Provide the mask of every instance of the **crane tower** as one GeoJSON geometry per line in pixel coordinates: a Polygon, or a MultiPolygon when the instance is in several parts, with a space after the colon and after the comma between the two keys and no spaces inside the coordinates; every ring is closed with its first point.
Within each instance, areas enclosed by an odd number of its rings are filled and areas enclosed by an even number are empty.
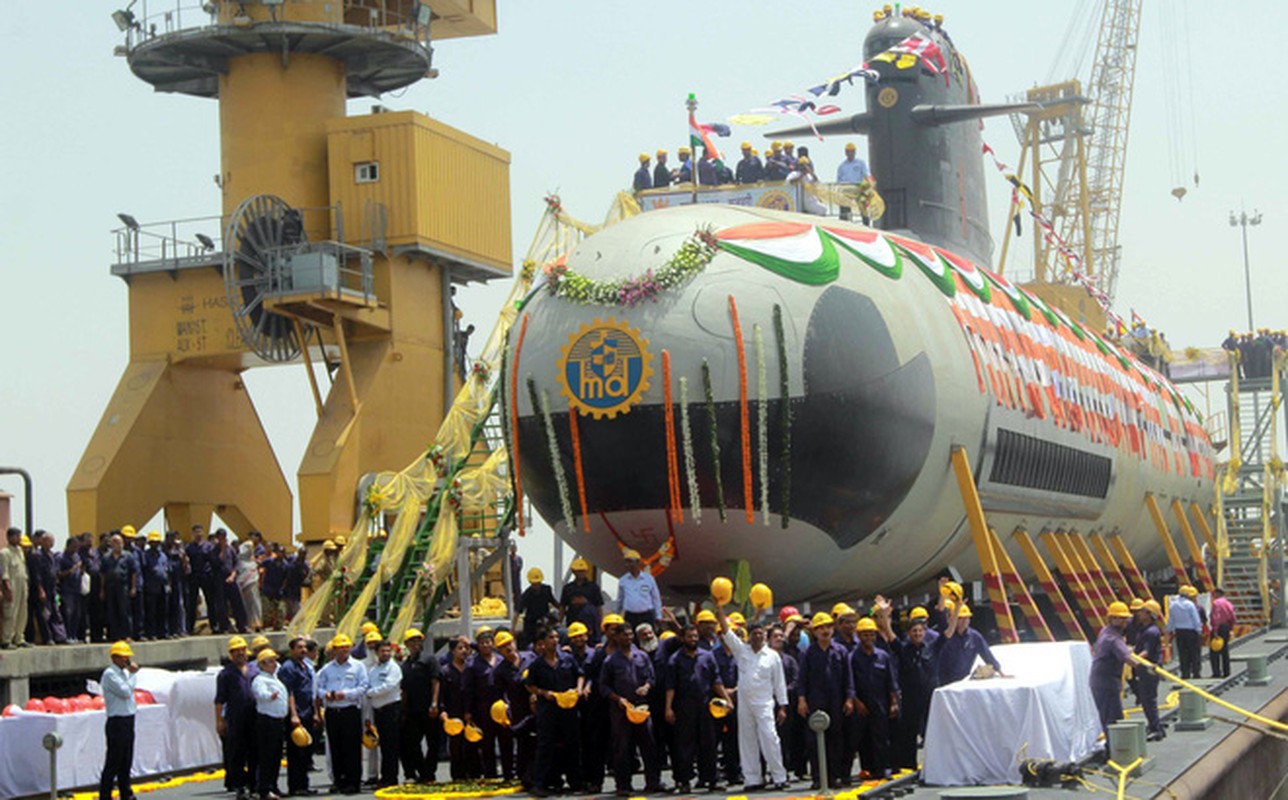
{"type": "Polygon", "coordinates": [[[352,527],[357,483],[367,473],[406,464],[432,439],[449,401],[454,378],[451,285],[510,274],[508,153],[419,113],[374,111],[368,115],[346,117],[346,99],[377,96],[433,76],[431,40],[495,33],[495,0],[218,0],[201,5],[135,0],[111,16],[125,37],[118,50],[136,76],[160,90],[218,100],[222,207],[216,217],[149,224],[123,214],[112,272],[124,280],[130,295],[129,363],[67,488],[70,529],[96,531],[144,521],[162,508],[171,529],[209,521],[212,511],[241,532],[253,527],[278,540],[291,537],[291,493],[240,376],[246,368],[305,363],[318,420],[298,471],[302,532],[313,541],[352,527]],[[312,365],[324,362],[332,384],[320,387],[312,365]]]}

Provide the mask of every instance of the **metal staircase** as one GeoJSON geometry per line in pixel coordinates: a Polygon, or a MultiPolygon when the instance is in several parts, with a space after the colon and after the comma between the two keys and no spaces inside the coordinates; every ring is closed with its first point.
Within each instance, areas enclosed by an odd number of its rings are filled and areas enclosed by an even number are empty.
{"type": "Polygon", "coordinates": [[[1220,561],[1220,583],[1235,608],[1239,625],[1255,628],[1282,623],[1284,615],[1282,589],[1284,574],[1283,542],[1284,531],[1282,464],[1279,460],[1277,441],[1280,431],[1282,399],[1279,382],[1268,377],[1232,380],[1227,388],[1231,443],[1231,461],[1221,500],[1224,510],[1228,552],[1220,561]]]}

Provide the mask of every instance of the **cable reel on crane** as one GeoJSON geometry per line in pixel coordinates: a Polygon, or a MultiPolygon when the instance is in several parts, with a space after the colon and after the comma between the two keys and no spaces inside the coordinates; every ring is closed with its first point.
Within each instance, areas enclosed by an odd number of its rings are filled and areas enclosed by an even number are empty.
{"type": "Polygon", "coordinates": [[[301,213],[276,195],[260,194],[244,199],[231,214],[225,231],[223,273],[229,309],[241,338],[251,350],[266,361],[279,363],[292,361],[300,355],[301,343],[295,325],[289,317],[274,312],[265,307],[265,299],[271,294],[282,289],[284,280],[288,280],[290,253],[307,244],[301,213]]]}

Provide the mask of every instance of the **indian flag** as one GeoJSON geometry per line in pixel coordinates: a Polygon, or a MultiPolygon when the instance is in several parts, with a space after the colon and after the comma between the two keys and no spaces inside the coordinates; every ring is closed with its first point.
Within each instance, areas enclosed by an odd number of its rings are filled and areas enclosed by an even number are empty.
{"type": "Polygon", "coordinates": [[[719,161],[723,158],[711,139],[712,134],[719,136],[727,136],[731,135],[730,127],[719,124],[703,124],[696,121],[694,114],[690,111],[689,122],[690,145],[693,149],[695,158],[699,156],[699,148],[705,148],[714,160],[719,161]]]}

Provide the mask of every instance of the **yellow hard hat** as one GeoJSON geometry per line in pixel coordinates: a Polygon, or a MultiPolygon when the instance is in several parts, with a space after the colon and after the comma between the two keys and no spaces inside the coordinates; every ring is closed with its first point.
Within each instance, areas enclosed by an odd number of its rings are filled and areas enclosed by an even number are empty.
{"type": "Polygon", "coordinates": [[[658,149],[655,155],[660,158],[667,155],[667,150],[663,149],[658,149]]]}
{"type": "Polygon", "coordinates": [[[360,633],[365,636],[367,634],[373,631],[379,632],[379,626],[374,621],[365,621],[360,628],[360,633]]]}
{"type": "Polygon", "coordinates": [[[875,632],[879,629],[876,623],[871,617],[863,617],[858,621],[856,630],[860,632],[867,631],[871,631],[875,632]]]}
{"type": "Polygon", "coordinates": [[[735,611],[728,615],[728,619],[731,625],[738,626],[742,626],[746,624],[746,620],[744,616],[741,612],[735,611]]]}
{"type": "Polygon", "coordinates": [[[468,723],[464,729],[464,736],[466,740],[471,743],[478,743],[483,737],[483,732],[478,726],[472,723],[468,723]]]}
{"type": "Polygon", "coordinates": [[[1129,606],[1129,610],[1134,612],[1135,611],[1143,609],[1145,605],[1145,601],[1142,598],[1136,597],[1131,600],[1129,606]]]}
{"type": "Polygon", "coordinates": [[[443,725],[444,732],[451,736],[456,736],[461,734],[464,729],[464,723],[460,718],[449,717],[444,720],[443,725]]]}
{"type": "Polygon", "coordinates": [[[589,631],[587,627],[584,623],[577,621],[569,625],[567,632],[568,638],[573,638],[579,636],[585,636],[589,634],[589,631]]]}
{"type": "Polygon", "coordinates": [[[503,630],[497,633],[494,638],[494,645],[498,648],[514,642],[514,636],[508,631],[503,630]]]}
{"type": "Polygon", "coordinates": [[[853,152],[857,149],[856,145],[852,142],[845,144],[844,150],[847,152],[853,152]]]}
{"type": "Polygon", "coordinates": [[[334,541],[330,540],[326,540],[323,546],[323,550],[326,552],[332,552],[337,551],[338,547],[334,541]]]}
{"type": "Polygon", "coordinates": [[[611,613],[604,616],[601,622],[601,630],[606,630],[611,627],[625,624],[625,619],[620,615],[615,613],[611,613]]]}
{"type": "Polygon", "coordinates": [[[1111,618],[1127,618],[1132,615],[1127,604],[1121,601],[1114,601],[1109,604],[1107,611],[1107,616],[1111,618]]]}
{"type": "Polygon", "coordinates": [[[541,569],[532,566],[527,573],[527,579],[533,583],[539,583],[544,579],[544,575],[541,569]]]}
{"type": "Polygon", "coordinates": [[[624,561],[637,561],[641,560],[641,554],[637,551],[630,548],[625,548],[621,554],[624,561]]]}
{"type": "Polygon", "coordinates": [[[643,163],[649,162],[652,158],[646,153],[640,153],[638,157],[640,162],[643,163]]]}
{"type": "Polygon", "coordinates": [[[120,534],[126,538],[131,538],[135,536],[136,530],[134,526],[130,525],[125,525],[120,528],[120,534]]]}
{"type": "Polygon", "coordinates": [[[732,598],[733,588],[733,583],[728,577],[716,577],[711,581],[710,588],[711,594],[718,604],[724,604],[729,603],[732,598]]]}
{"type": "Polygon", "coordinates": [[[776,151],[780,150],[782,147],[782,142],[778,140],[773,140],[771,143],[771,150],[776,151]]]}
{"type": "Polygon", "coordinates": [[[347,542],[346,536],[342,535],[338,535],[334,537],[335,544],[339,547],[344,547],[347,542]]]}
{"type": "Polygon", "coordinates": [[[230,652],[241,649],[247,649],[248,645],[246,639],[241,636],[232,636],[227,643],[227,650],[230,652]]]}
{"type": "Polygon", "coordinates": [[[1161,619],[1163,615],[1161,604],[1157,600],[1152,599],[1145,601],[1144,606],[1154,617],[1161,619]]]}
{"type": "Polygon", "coordinates": [[[251,649],[257,649],[270,646],[271,642],[266,636],[261,634],[255,636],[250,642],[251,649]]]}
{"type": "Polygon", "coordinates": [[[809,165],[813,162],[806,156],[800,156],[797,161],[797,165],[809,165]]]}
{"type": "Polygon", "coordinates": [[[740,149],[747,150],[752,149],[752,144],[748,141],[743,141],[740,146],[740,149]]]}
{"type": "Polygon", "coordinates": [[[1197,589],[1194,586],[1187,584],[1180,586],[1180,594],[1189,597],[1196,597],[1198,593],[1197,589]]]}
{"type": "Polygon", "coordinates": [[[341,633],[335,635],[329,644],[329,648],[333,649],[345,647],[353,647],[353,641],[348,635],[341,633]]]}
{"type": "Polygon", "coordinates": [[[571,562],[570,568],[573,572],[584,571],[589,571],[590,567],[589,563],[584,558],[578,557],[571,562]]]}
{"type": "Polygon", "coordinates": [[[299,748],[305,748],[311,745],[313,741],[312,737],[308,730],[302,725],[297,725],[292,730],[290,735],[293,743],[299,748]]]}
{"type": "Polygon", "coordinates": [[[280,657],[273,649],[266,647],[257,654],[257,662],[262,662],[271,659],[276,659],[280,657]]]}
{"type": "Polygon", "coordinates": [[[156,530],[152,530],[147,533],[147,542],[163,542],[163,537],[160,531],[156,530]]]}
{"type": "Polygon", "coordinates": [[[33,546],[33,542],[28,535],[24,533],[21,537],[19,541],[20,547],[24,547],[29,548],[33,546]]]}
{"type": "Polygon", "coordinates": [[[675,637],[677,635],[675,631],[671,630],[667,630],[658,635],[659,640],[664,641],[671,638],[675,637]]]}
{"type": "Polygon", "coordinates": [[[492,635],[495,631],[491,626],[483,625],[476,630],[475,635],[475,640],[477,641],[488,635],[492,635]]]}
{"type": "Polygon", "coordinates": [[[710,609],[702,609],[697,615],[695,619],[696,623],[701,623],[708,622],[715,623],[718,621],[715,614],[710,609]]]}
{"type": "Polygon", "coordinates": [[[121,657],[132,658],[134,654],[128,642],[122,640],[112,644],[109,651],[110,657],[121,657]]]}
{"type": "Polygon", "coordinates": [[[580,696],[577,690],[575,688],[554,694],[557,705],[561,708],[566,710],[574,708],[578,703],[580,696]]]}
{"type": "Polygon", "coordinates": [[[691,154],[691,149],[687,146],[683,146],[677,149],[677,153],[683,155],[687,155],[691,154]]]}
{"type": "Polygon", "coordinates": [[[762,611],[770,608],[773,604],[773,593],[769,586],[763,583],[757,583],[752,586],[749,593],[749,598],[755,608],[762,611]]]}
{"type": "Polygon", "coordinates": [[[1219,636],[1212,636],[1209,641],[1209,649],[1214,652],[1219,652],[1225,648],[1225,640],[1219,636]]]}
{"type": "Polygon", "coordinates": [[[791,140],[786,140],[781,143],[784,149],[794,148],[794,144],[791,140]]]}
{"type": "Polygon", "coordinates": [[[831,616],[835,619],[839,619],[848,616],[857,616],[857,611],[845,602],[838,602],[831,608],[831,616]]]}
{"type": "Polygon", "coordinates": [[[382,642],[384,640],[382,635],[377,629],[366,633],[363,639],[365,644],[370,645],[382,642]]]}
{"type": "Polygon", "coordinates": [[[950,599],[959,600],[963,597],[963,591],[961,585],[954,581],[948,581],[940,587],[940,591],[941,595],[950,599]]]}
{"type": "Polygon", "coordinates": [[[962,602],[958,617],[959,619],[964,618],[971,618],[973,615],[971,610],[969,606],[962,602]]]}
{"type": "Polygon", "coordinates": [[[508,703],[502,699],[498,699],[491,705],[490,712],[491,719],[498,724],[509,727],[510,723],[508,703]]]}
{"type": "Polygon", "coordinates": [[[793,622],[800,624],[801,623],[806,623],[807,621],[800,613],[795,613],[788,616],[784,621],[784,623],[793,622]]]}
{"type": "Polygon", "coordinates": [[[921,606],[917,606],[912,609],[909,615],[909,620],[926,619],[930,618],[927,609],[921,606]]]}
{"type": "Polygon", "coordinates": [[[369,722],[362,735],[362,744],[364,748],[371,750],[376,749],[379,745],[379,736],[377,730],[369,722]]]}
{"type": "Polygon", "coordinates": [[[709,711],[712,717],[716,719],[722,719],[728,715],[733,710],[729,703],[722,698],[717,697],[710,700],[708,704],[709,711]]]}
{"type": "Polygon", "coordinates": [[[412,639],[419,638],[423,639],[425,636],[419,629],[411,628],[404,633],[403,640],[404,643],[412,639]]]}
{"type": "Polygon", "coordinates": [[[835,624],[832,616],[824,612],[816,612],[810,622],[810,628],[816,628],[835,624]]]}
{"type": "Polygon", "coordinates": [[[650,713],[647,705],[631,705],[628,703],[626,710],[626,715],[629,721],[635,724],[641,724],[648,720],[650,713]]]}

